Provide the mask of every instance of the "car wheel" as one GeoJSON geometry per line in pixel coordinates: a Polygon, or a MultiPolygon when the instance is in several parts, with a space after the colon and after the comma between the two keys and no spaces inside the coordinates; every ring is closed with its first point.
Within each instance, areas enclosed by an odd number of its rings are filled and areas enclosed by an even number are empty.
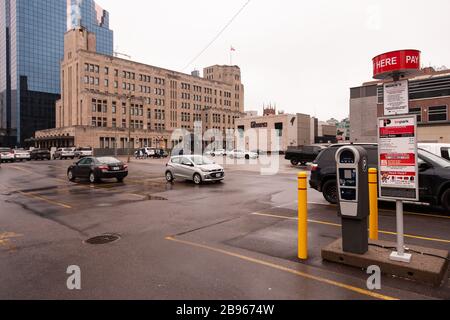
{"type": "Polygon", "coordinates": [[[248,160],[250,159],[250,156],[249,155],[245,155],[245,159],[248,160]]]}
{"type": "Polygon", "coordinates": [[[90,183],[94,183],[98,182],[98,178],[96,177],[94,172],[91,172],[89,176],[89,179],[90,183]]]}
{"type": "Polygon", "coordinates": [[[295,159],[293,159],[292,158],[291,163],[293,166],[297,166],[299,163],[299,161],[295,159]]]}
{"type": "Polygon", "coordinates": [[[326,200],[330,203],[333,204],[337,204],[338,200],[338,197],[337,184],[336,180],[330,180],[326,182],[323,187],[323,195],[325,199],[326,200]]]}
{"type": "Polygon", "coordinates": [[[202,182],[201,176],[200,175],[196,173],[193,178],[193,180],[196,185],[200,185],[202,182]]]}
{"type": "Polygon", "coordinates": [[[449,212],[450,212],[450,189],[449,187],[442,195],[441,200],[441,204],[446,211],[449,212]]]}
{"type": "Polygon", "coordinates": [[[117,182],[119,183],[123,183],[124,179],[125,178],[117,178],[117,182]]]}
{"type": "Polygon", "coordinates": [[[73,182],[75,180],[75,176],[73,174],[72,170],[69,170],[67,174],[68,179],[73,182]]]}
{"type": "Polygon", "coordinates": [[[165,175],[167,183],[168,182],[173,182],[174,179],[172,173],[169,171],[167,171],[165,175]]]}

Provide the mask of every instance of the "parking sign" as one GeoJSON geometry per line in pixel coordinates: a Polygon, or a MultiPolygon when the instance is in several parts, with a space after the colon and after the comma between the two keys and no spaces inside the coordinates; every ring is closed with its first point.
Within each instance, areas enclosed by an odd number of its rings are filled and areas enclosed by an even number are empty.
{"type": "Polygon", "coordinates": [[[397,116],[389,117],[379,118],[378,123],[379,160],[379,185],[381,198],[396,200],[419,201],[419,187],[417,143],[417,121],[416,116],[397,116]]]}

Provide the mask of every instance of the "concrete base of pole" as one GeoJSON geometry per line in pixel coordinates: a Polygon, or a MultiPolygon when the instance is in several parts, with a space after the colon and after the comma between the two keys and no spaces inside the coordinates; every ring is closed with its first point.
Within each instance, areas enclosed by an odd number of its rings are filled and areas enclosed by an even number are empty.
{"type": "Polygon", "coordinates": [[[405,253],[402,255],[401,255],[397,252],[392,252],[390,256],[390,260],[394,261],[407,263],[411,263],[412,255],[410,254],[405,253]]]}
{"type": "Polygon", "coordinates": [[[392,248],[396,248],[396,243],[378,240],[370,240],[369,251],[365,254],[361,255],[344,252],[342,246],[342,239],[338,239],[323,249],[322,250],[322,258],[327,261],[341,264],[361,269],[366,269],[370,266],[374,265],[380,267],[382,273],[389,276],[394,276],[438,287],[444,284],[448,270],[449,263],[446,259],[449,255],[449,251],[421,247],[417,246],[408,246],[413,251],[412,256],[411,263],[398,262],[390,259],[392,248]],[[424,254],[413,253],[419,252],[424,254]]]}

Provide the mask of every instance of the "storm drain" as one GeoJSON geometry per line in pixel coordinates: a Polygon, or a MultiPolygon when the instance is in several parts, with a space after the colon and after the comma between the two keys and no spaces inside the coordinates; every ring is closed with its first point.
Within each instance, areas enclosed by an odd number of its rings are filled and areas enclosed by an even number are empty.
{"type": "Polygon", "coordinates": [[[120,240],[120,236],[115,234],[106,234],[104,235],[96,236],[89,239],[85,241],[85,243],[93,245],[99,245],[111,243],[115,242],[119,240],[120,240]]]}

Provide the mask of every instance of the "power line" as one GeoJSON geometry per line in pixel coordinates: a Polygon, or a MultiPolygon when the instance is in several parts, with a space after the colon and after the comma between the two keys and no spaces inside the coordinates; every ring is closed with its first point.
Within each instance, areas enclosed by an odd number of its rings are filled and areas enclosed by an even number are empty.
{"type": "Polygon", "coordinates": [[[237,12],[229,21],[219,32],[205,47],[205,48],[196,55],[182,70],[183,71],[184,71],[194,62],[214,43],[223,33],[232,23],[239,15],[248,5],[251,1],[252,0],[248,0],[237,12]]]}

